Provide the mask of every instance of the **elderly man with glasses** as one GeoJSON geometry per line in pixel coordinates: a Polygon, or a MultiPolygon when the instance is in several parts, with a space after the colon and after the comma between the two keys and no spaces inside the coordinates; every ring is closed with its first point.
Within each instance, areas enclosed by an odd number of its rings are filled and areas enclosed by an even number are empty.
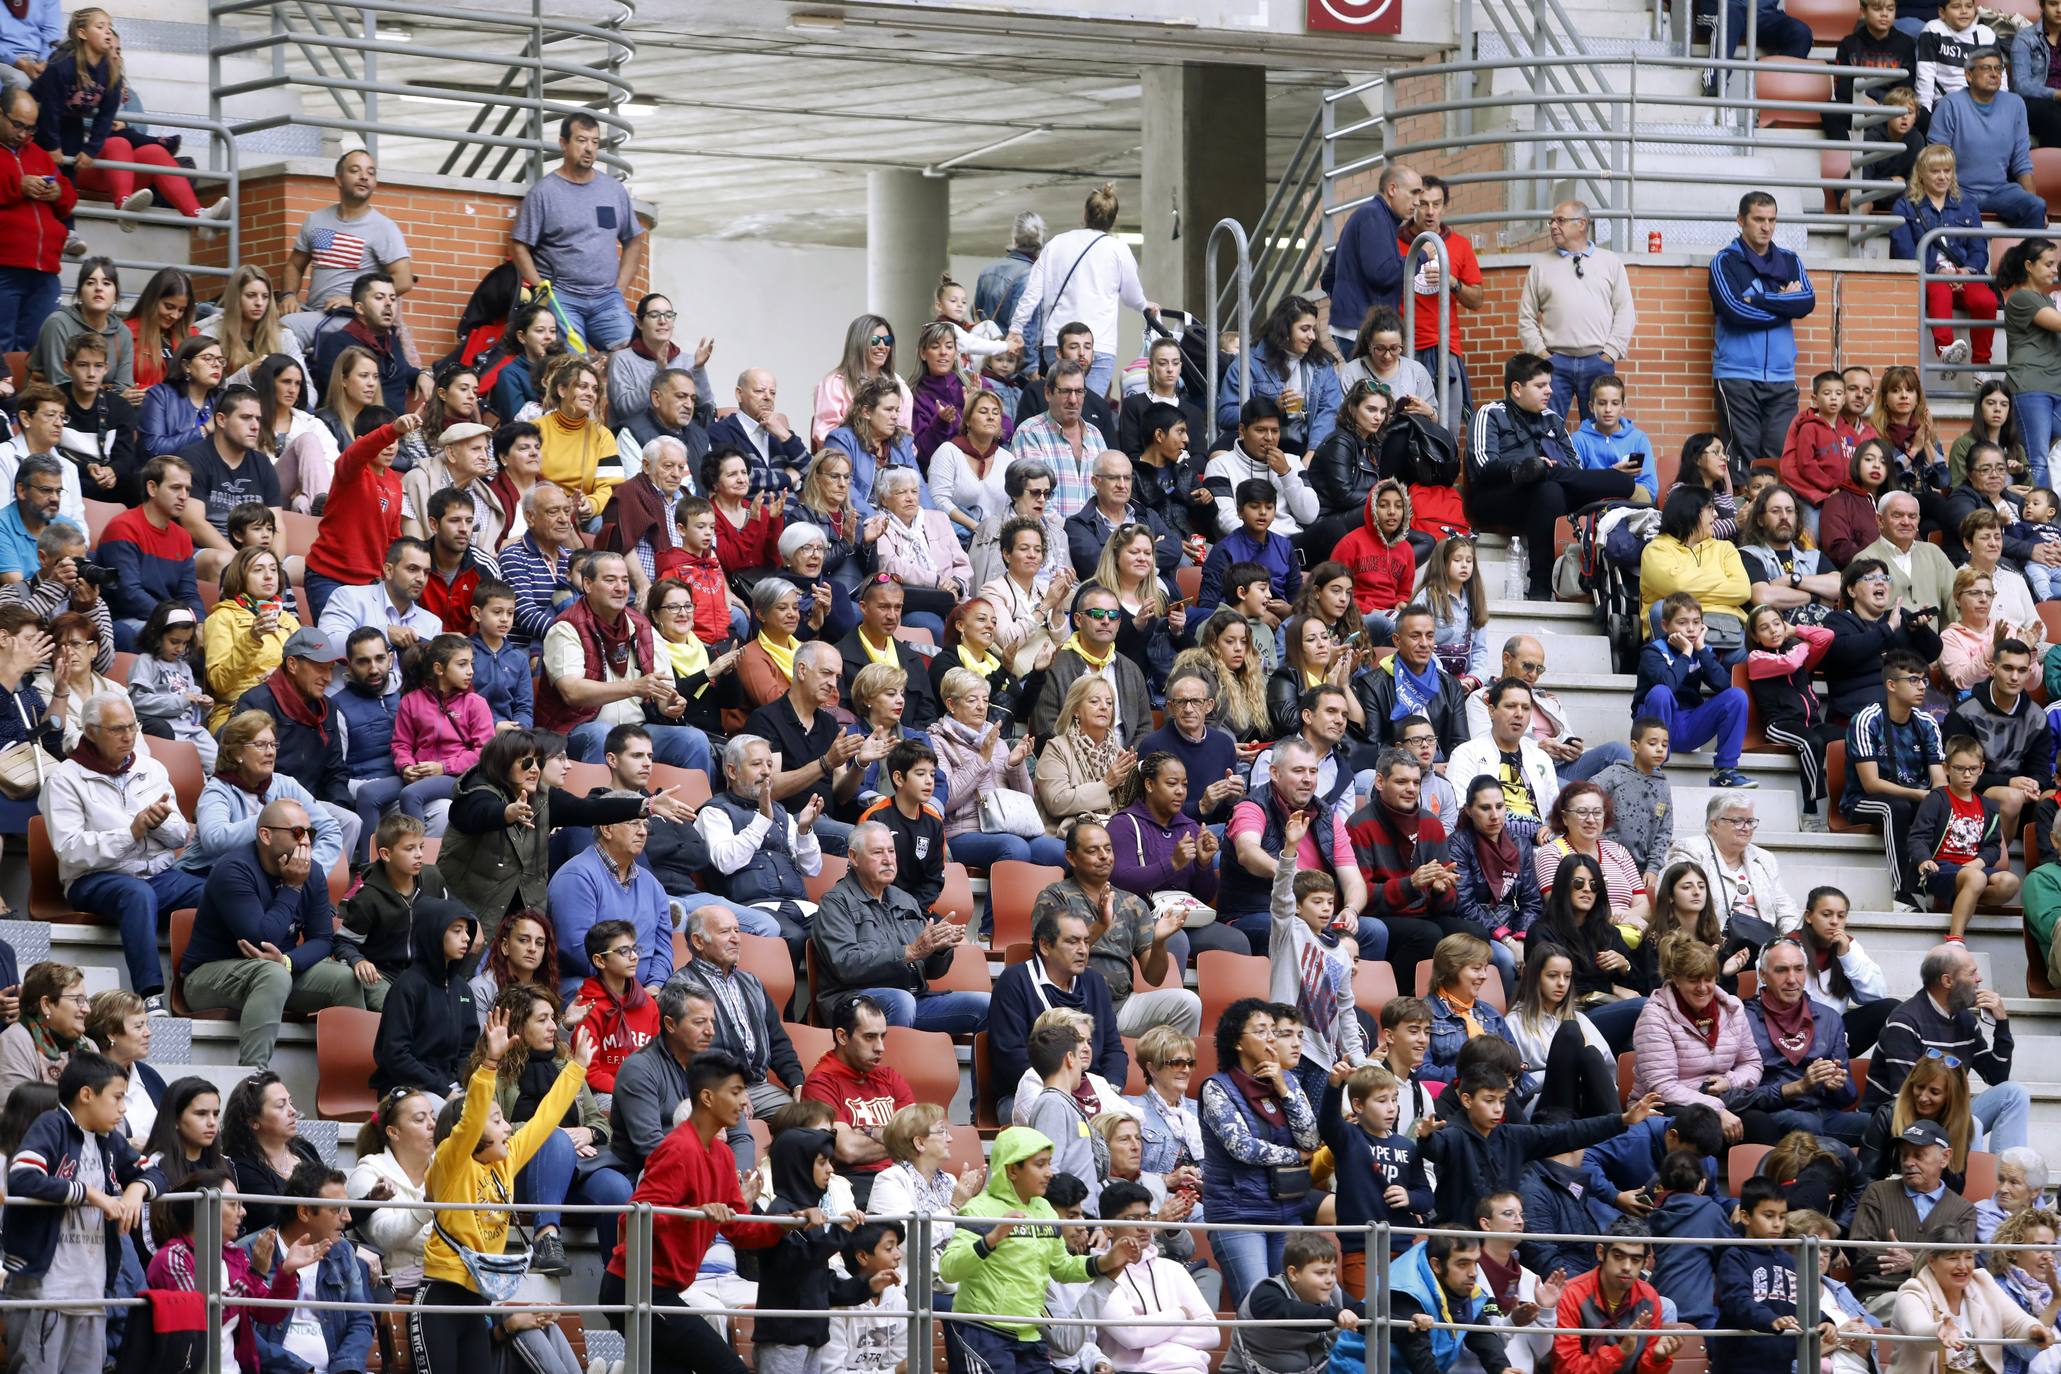
{"type": "Polygon", "coordinates": [[[1763,1062],[1761,1080],[1738,1110],[1748,1143],[1773,1145],[1791,1131],[1804,1130],[1815,1136],[1828,1136],[1851,1148],[1860,1144],[1871,1116],[1855,1109],[1859,1095],[1851,1079],[1849,1046],[1841,1012],[1808,996],[1809,960],[1797,939],[1785,935],[1762,946],[1758,963],[1758,996],[1744,1001],[1747,1020],[1763,1062]]]}
{"type": "Polygon", "coordinates": [[[1181,538],[1158,513],[1134,500],[1134,469],[1130,458],[1117,450],[1102,452],[1095,461],[1092,482],[1094,495],[1091,502],[1065,519],[1068,555],[1077,574],[1084,579],[1093,577],[1102,551],[1115,531],[1129,525],[1143,525],[1154,539],[1155,564],[1161,577],[1171,577],[1183,553],[1181,538]]]}
{"type": "Polygon", "coordinates": [[[38,806],[56,854],[60,882],[70,905],[114,922],[119,927],[132,990],[144,999],[151,1015],[167,1015],[157,948],[159,925],[173,911],[199,902],[204,876],[176,866],[180,850],[192,837],[192,826],[180,810],[165,765],[136,749],[137,720],[128,697],[106,691],[88,698],[81,708],[83,736],[68,758],[46,774],[38,806]]]}
{"type": "Polygon", "coordinates": [[[259,816],[253,843],[230,852],[214,864],[200,896],[194,927],[180,967],[186,999],[195,1011],[236,1010],[239,1016],[239,1064],[256,1067],[269,1066],[284,1012],[312,1013],[331,1006],[364,1007],[364,990],[348,965],[334,957],[334,919],[325,876],[312,870],[313,827],[307,810],[295,801],[270,803],[259,816]]]}
{"type": "Polygon", "coordinates": [[[1554,252],[1537,257],[1528,270],[1519,303],[1518,328],[1520,350],[1546,358],[1554,365],[1550,409],[1563,418],[1571,416],[1570,402],[1579,401],[1586,417],[1588,389],[1597,377],[1615,374],[1616,362],[1626,356],[1637,322],[1629,281],[1619,257],[1590,243],[1591,214],[1585,203],[1570,200],[1555,207],[1548,225],[1554,252]]]}
{"type": "Polygon", "coordinates": [[[1759,825],[1750,794],[1727,790],[1713,796],[1706,808],[1706,831],[1701,835],[1678,838],[1667,851],[1663,866],[1685,861],[1697,865],[1709,883],[1711,903],[1722,930],[1749,944],[1762,945],[1774,934],[1791,932],[1801,925],[1802,911],[1783,883],[1775,854],[1752,842],[1759,825]],[[1742,917],[1763,923],[1734,930],[1732,925],[1742,917]]]}
{"type": "Polygon", "coordinates": [[[1174,669],[1167,682],[1164,726],[1141,739],[1136,747],[1141,758],[1157,752],[1170,753],[1183,763],[1189,783],[1183,811],[1206,825],[1218,825],[1228,820],[1233,807],[1246,795],[1245,766],[1232,733],[1211,724],[1220,687],[1211,674],[1199,665],[1188,665],[1174,669]]]}

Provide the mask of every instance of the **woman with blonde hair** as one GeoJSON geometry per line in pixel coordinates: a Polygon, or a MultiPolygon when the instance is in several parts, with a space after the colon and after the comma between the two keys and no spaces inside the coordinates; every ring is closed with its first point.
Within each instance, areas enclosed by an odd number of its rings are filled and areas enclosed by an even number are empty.
{"type": "Polygon", "coordinates": [[[1182,1180],[1200,1186],[1200,1165],[1204,1151],[1202,1131],[1194,1103],[1188,1092],[1196,1064],[1197,1040],[1165,1025],[1149,1029],[1138,1041],[1134,1052],[1146,1083],[1145,1092],[1125,1100],[1138,1112],[1142,1125],[1143,1149],[1140,1168],[1162,1175],[1178,1174],[1182,1180]]]}
{"type": "Polygon", "coordinates": [[[882,317],[870,313],[856,316],[848,327],[839,364],[821,379],[814,392],[811,443],[820,448],[834,429],[845,424],[861,388],[871,380],[884,380],[896,391],[901,403],[899,414],[905,418],[913,414],[913,400],[908,389],[896,373],[894,358],[895,341],[892,326],[882,317]]]}
{"type": "Polygon", "coordinates": [[[365,408],[384,404],[378,372],[378,362],[370,350],[352,344],[340,352],[327,379],[315,378],[315,384],[323,386],[322,403],[315,416],[328,427],[340,453],[355,440],[357,418],[365,408]]]}
{"type": "MultiPolygon", "coordinates": [[[[2056,1242],[2061,1239],[2061,1215],[2049,1207],[2032,1207],[2014,1214],[1998,1228],[1993,1238],[1998,1247],[2030,1246],[2025,1250],[1996,1248],[1987,1250],[1988,1268],[2003,1293],[2034,1320],[2051,1329],[2061,1314],[2061,1272],[2057,1272],[2056,1242]]],[[[2047,1374],[2058,1364],[2052,1350],[2030,1361],[2016,1346],[2004,1348],[2005,1374],[2025,1374],[2033,1368],[2047,1374]]]]}
{"type": "Polygon", "coordinates": [[[1916,1272],[1895,1291],[1890,1330],[1922,1340],[1895,1342],[1887,1374],[2004,1374],[2007,1343],[2031,1344],[2044,1351],[2054,1343],[2054,1332],[2025,1311],[1978,1262],[1974,1248],[1923,1251],[1916,1272]]]}
{"type": "Polygon", "coordinates": [[[200,323],[197,333],[217,339],[221,345],[225,370],[231,385],[249,381],[248,372],[267,357],[281,353],[300,361],[304,353],[296,335],[284,326],[270,278],[261,267],[248,263],[233,271],[222,293],[219,312],[200,323]]]}
{"type": "MultiPolygon", "coordinates": [[[[1919,152],[1909,174],[1906,193],[1893,203],[1902,222],[1892,231],[1890,246],[1892,259],[1916,260],[1918,243],[1933,230],[1966,228],[1976,233],[1938,237],[1927,246],[1924,270],[1929,277],[1924,290],[1924,313],[1929,319],[1949,320],[1957,302],[1972,320],[1988,322],[1988,327],[1970,328],[1975,369],[1988,367],[1994,342],[1999,298],[1985,280],[1991,271],[1988,240],[1981,236],[1981,208],[1976,198],[1963,193],[1958,182],[1955,151],[1946,143],[1930,143],[1919,152]]],[[[1970,361],[1970,343],[1955,339],[1951,324],[1934,324],[1931,333],[1941,362],[1954,367],[1970,361]]]]}
{"type": "Polygon", "coordinates": [[[285,581],[278,556],[271,549],[252,545],[237,552],[223,569],[219,599],[203,624],[203,639],[209,691],[215,700],[207,722],[210,730],[219,730],[240,697],[279,667],[287,639],[302,626],[285,604],[285,581]]]}
{"type": "Polygon", "coordinates": [[[821,577],[854,595],[873,564],[873,551],[867,533],[867,519],[852,498],[852,463],[849,455],[835,448],[822,448],[810,460],[798,492],[787,503],[784,521],[818,526],[828,542],[821,577]]]}
{"type": "Polygon", "coordinates": [[[1080,820],[1106,821],[1116,809],[1115,796],[1137,765],[1138,753],[1125,747],[1113,728],[1116,705],[1115,690],[1101,677],[1089,675],[1076,679],[1068,688],[1057,717],[1054,734],[1038,757],[1033,792],[1050,836],[1061,837],[1080,820]]]}
{"type": "Polygon", "coordinates": [[[1267,671],[1260,655],[1254,650],[1251,624],[1234,610],[1219,607],[1197,632],[1195,647],[1183,650],[1175,658],[1167,680],[1184,668],[1195,667],[1207,672],[1215,687],[1213,714],[1209,722],[1229,732],[1240,743],[1271,740],[1275,733],[1267,705],[1267,671]]]}
{"type": "Polygon", "coordinates": [[[962,542],[969,542],[985,517],[1010,508],[1005,481],[1013,456],[1004,443],[1010,424],[1001,397],[993,391],[979,390],[967,392],[957,424],[929,455],[929,479],[935,501],[958,528],[962,542]]]}
{"type": "Polygon", "coordinates": [[[1792,1211],[1804,1208],[1835,1216],[1843,1211],[1847,1188],[1846,1162],[1810,1131],[1798,1129],[1786,1133],[1768,1150],[1757,1172],[1779,1186],[1792,1211]]]}
{"type": "Polygon", "coordinates": [[[1945,1176],[1950,1187],[1959,1192],[1964,1186],[1969,1151],[1982,1149],[1987,1140],[1982,1124],[1972,1116],[1966,1067],[1935,1050],[1926,1051],[1914,1064],[1892,1100],[1875,1108],[1861,1142],[1859,1163],[1863,1179],[1869,1182],[1895,1175],[1898,1161],[1896,1143],[1904,1131],[1919,1119],[1934,1122],[1946,1133],[1950,1144],[1945,1176]]]}
{"type": "Polygon", "coordinates": [[[1047,373],[1057,360],[1059,328],[1073,321],[1086,324],[1096,348],[1086,382],[1090,394],[1107,397],[1115,374],[1115,352],[1122,310],[1157,314],[1158,306],[1146,297],[1132,249],[1113,234],[1120,209],[1115,184],[1106,182],[1092,190],[1085,199],[1082,228],[1063,232],[1047,242],[1025,279],[1012,317],[1004,322],[1010,347],[1019,349],[1033,320],[1043,308],[1041,337],[1031,340],[1047,373]]]}
{"type": "Polygon", "coordinates": [[[1105,542],[1088,585],[1104,587],[1115,594],[1121,615],[1114,647],[1119,655],[1141,665],[1155,694],[1162,691],[1177,648],[1187,637],[1187,611],[1174,590],[1157,572],[1155,534],[1149,525],[1134,522],[1117,525],[1105,542]]]}
{"type": "Polygon", "coordinates": [[[2009,639],[2031,646],[2041,641],[2040,627],[2023,627],[1994,614],[1995,580],[1989,573],[1969,564],[1957,570],[1952,587],[1952,603],[1956,613],[1953,622],[1940,629],[1941,648],[1937,668],[1956,691],[1967,692],[1991,678],[1997,648],[2009,639]]]}
{"type": "Polygon", "coordinates": [[[1006,859],[1058,866],[1065,857],[1061,841],[1045,835],[1028,839],[1016,834],[982,829],[980,798],[1004,790],[1027,794],[1033,789],[1027,763],[1034,740],[1027,734],[1013,741],[1003,738],[1001,725],[988,719],[992,690],[989,679],[969,667],[957,666],[945,670],[939,684],[943,713],[930,726],[928,740],[938,756],[940,776],[939,797],[948,849],[961,862],[984,866],[1006,859]]]}

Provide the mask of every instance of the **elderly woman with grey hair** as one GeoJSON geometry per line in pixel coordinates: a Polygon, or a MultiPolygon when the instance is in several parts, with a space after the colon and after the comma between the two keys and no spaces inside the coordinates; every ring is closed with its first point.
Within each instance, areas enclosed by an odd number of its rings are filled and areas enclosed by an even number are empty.
{"type": "Polygon", "coordinates": [[[750,596],[754,622],[760,627],[755,637],[744,646],[735,668],[749,709],[756,709],[786,694],[792,686],[795,656],[802,643],[801,594],[791,582],[777,577],[765,577],[753,586],[750,596]]]}
{"type": "Polygon", "coordinates": [[[1071,569],[1063,519],[1053,498],[1058,480],[1052,466],[1039,458],[1012,459],[1002,479],[1007,503],[998,510],[986,513],[974,532],[968,551],[974,586],[984,586],[1006,572],[1006,551],[1001,545],[1001,533],[1010,521],[1024,517],[1042,525],[1045,532],[1043,561],[1037,571],[1040,585],[1071,569]]]}
{"type": "Polygon", "coordinates": [[[807,522],[792,522],[785,526],[778,542],[780,565],[768,577],[791,584],[799,594],[800,638],[835,644],[859,624],[860,614],[849,591],[826,574],[831,542],[824,528],[807,522]]]}
{"type": "Polygon", "coordinates": [[[884,518],[874,545],[879,572],[896,580],[905,590],[904,624],[929,630],[936,641],[942,643],[944,619],[973,587],[971,565],[954,532],[949,518],[943,512],[922,507],[920,481],[914,469],[896,467],[883,470],[874,484],[874,501],[884,518]]]}
{"type": "Polygon", "coordinates": [[[1992,1197],[1976,1202],[1977,1241],[1988,1243],[2006,1219],[2033,1208],[2054,1208],[2055,1200],[2049,1190],[2049,1168],[2040,1152],[2028,1146],[2016,1146],[1999,1151],[1996,1160],[1996,1182],[1992,1197]]]}
{"type": "Polygon", "coordinates": [[[1778,861],[1772,852],[1752,842],[1760,821],[1755,816],[1752,793],[1727,789],[1714,795],[1706,807],[1705,833],[1675,840],[1667,851],[1663,866],[1686,861],[1699,867],[1711,882],[1710,899],[1723,932],[1756,947],[1779,933],[1793,932],[1802,922],[1802,910],[1782,882],[1778,861]],[[1734,932],[1734,923],[1742,917],[1763,922],[1765,930],[1753,926],[1734,932]]]}

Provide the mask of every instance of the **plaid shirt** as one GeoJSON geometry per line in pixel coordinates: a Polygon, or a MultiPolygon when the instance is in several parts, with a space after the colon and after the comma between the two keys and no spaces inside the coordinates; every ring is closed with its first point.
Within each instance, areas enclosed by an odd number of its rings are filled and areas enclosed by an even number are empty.
{"type": "Polygon", "coordinates": [[[1090,480],[1094,461],[1101,451],[1101,434],[1083,418],[1081,422],[1084,433],[1084,449],[1080,459],[1076,460],[1073,447],[1050,414],[1037,416],[1016,430],[1010,447],[1015,463],[1036,459],[1051,465],[1058,480],[1050,504],[1062,520],[1073,515],[1093,502],[1094,496],[1090,480]]]}

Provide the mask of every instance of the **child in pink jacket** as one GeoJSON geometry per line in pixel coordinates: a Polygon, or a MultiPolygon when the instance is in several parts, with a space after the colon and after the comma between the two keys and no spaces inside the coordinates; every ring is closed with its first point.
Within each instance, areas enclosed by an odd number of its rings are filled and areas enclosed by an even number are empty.
{"type": "Polygon", "coordinates": [[[404,783],[433,778],[445,779],[454,791],[457,780],[477,762],[482,747],[496,733],[492,712],[485,699],[472,690],[474,650],[468,637],[443,633],[415,651],[409,666],[410,689],[402,696],[395,718],[392,741],[395,765],[404,783]]]}

